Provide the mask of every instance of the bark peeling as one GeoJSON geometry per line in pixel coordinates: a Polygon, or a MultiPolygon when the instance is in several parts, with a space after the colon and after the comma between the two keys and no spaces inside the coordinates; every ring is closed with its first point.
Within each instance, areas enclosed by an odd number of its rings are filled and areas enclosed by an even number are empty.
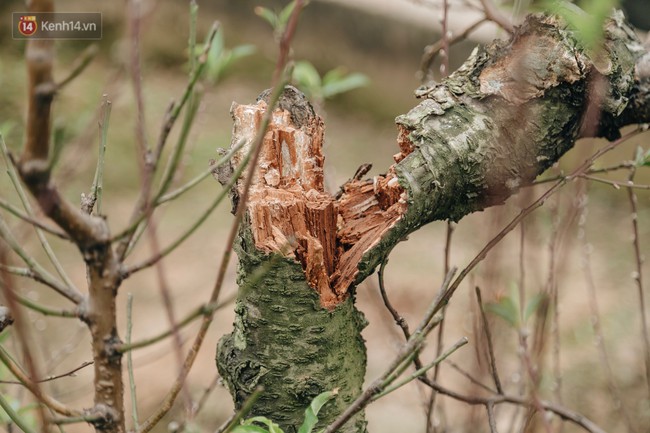
{"type": "MultiPolygon", "coordinates": [[[[273,117],[263,141],[259,162],[246,206],[255,245],[258,250],[267,254],[276,253],[300,263],[310,286],[319,294],[323,308],[332,309],[349,297],[348,291],[354,280],[357,264],[365,251],[374,245],[405,211],[406,203],[403,189],[399,184],[394,170],[370,180],[354,180],[345,185],[341,197],[336,199],[324,190],[323,181],[324,158],[322,152],[324,129],[323,123],[301,93],[288,86],[273,117]]],[[[233,104],[231,111],[234,120],[233,143],[244,141],[251,144],[267,106],[264,93],[254,105],[233,104]]],[[[240,164],[250,148],[245,144],[233,158],[232,165],[240,164]]],[[[400,161],[405,155],[401,153],[394,157],[400,161]]]]}

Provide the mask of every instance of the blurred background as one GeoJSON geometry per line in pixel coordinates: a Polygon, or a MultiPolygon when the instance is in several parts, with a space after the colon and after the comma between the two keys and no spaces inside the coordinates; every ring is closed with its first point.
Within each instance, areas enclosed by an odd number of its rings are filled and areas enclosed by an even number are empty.
{"type": "MultiPolygon", "coordinates": [[[[539,319],[533,302],[537,294],[557,289],[557,308],[550,309],[545,330],[546,342],[541,357],[539,394],[584,414],[609,431],[650,431],[650,402],[645,384],[639,297],[633,276],[636,271],[631,214],[627,190],[602,183],[576,182],[566,187],[499,244],[465,282],[447,309],[444,347],[467,335],[471,343],[450,358],[460,367],[490,385],[484,341],[473,287],[481,287],[484,302],[494,306],[487,316],[494,336],[499,370],[507,391],[518,395],[527,379],[522,369],[520,336],[532,333],[539,319]],[[532,305],[528,323],[511,323],[502,308],[519,304],[519,293],[525,293],[524,305],[532,305]],[[594,323],[602,326],[603,338],[595,333],[594,323]],[[603,362],[601,347],[607,348],[608,360],[603,362]]],[[[367,76],[367,85],[317,104],[326,124],[326,182],[332,193],[365,162],[375,165],[369,176],[385,172],[397,150],[394,118],[418,104],[412,92],[421,84],[417,74],[424,47],[440,39],[441,2],[431,0],[313,1],[303,12],[294,42],[294,59],[309,61],[321,75],[337,67],[367,76]]],[[[97,42],[100,53],[87,70],[56,97],[52,116],[65,145],[54,179],[72,201],[79,203],[81,193],[89,190],[95,171],[99,109],[103,93],[113,102],[106,157],[104,209],[114,234],[125,227],[140,186],[135,147],[135,104],[128,70],[129,50],[126,2],[66,0],[57,2],[57,11],[98,11],[103,13],[103,39],[97,42]]],[[[213,21],[219,20],[227,49],[250,44],[256,49],[221,73],[215,83],[203,82],[203,101],[188,142],[190,149],[174,182],[180,185],[205,169],[218,148],[230,146],[230,103],[250,103],[269,86],[278,49],[271,27],[253,12],[256,5],[279,10],[285,2],[261,0],[199,0],[198,41],[203,40],[213,21]]],[[[187,82],[188,3],[180,0],[142,1],[142,71],[148,141],[155,141],[171,98],[179,98],[187,82]]],[[[419,231],[393,251],[386,273],[388,295],[413,328],[443,281],[447,224],[439,221],[419,231]]],[[[209,298],[231,219],[230,206],[224,203],[188,241],[164,261],[164,275],[172,291],[176,318],[182,318],[209,298]]],[[[23,140],[26,82],[23,42],[10,39],[10,12],[25,10],[21,1],[3,0],[0,4],[0,127],[11,151],[18,152],[23,140]]],[[[85,325],[73,319],[47,318],[30,311],[35,352],[43,375],[61,374],[92,358],[85,325]]],[[[466,217],[454,229],[450,251],[450,264],[462,268],[522,209],[551,185],[543,184],[523,190],[504,206],[466,217]]],[[[358,305],[371,323],[363,333],[368,345],[368,382],[380,374],[401,345],[400,333],[383,305],[374,275],[358,289],[358,305]]],[[[171,339],[133,352],[140,414],[143,419],[161,403],[178,371],[171,339]]],[[[425,432],[429,390],[414,383],[368,407],[369,432],[425,432]]],[[[134,342],[169,328],[154,270],[145,270],[127,280],[120,289],[120,334],[124,336],[126,293],[134,294],[134,342]]],[[[197,401],[216,375],[214,356],[218,339],[232,329],[232,303],[219,311],[177,405],[155,431],[164,432],[183,420],[188,396],[197,401]]],[[[182,234],[222,188],[210,179],[155,213],[163,247],[182,234]]],[[[488,432],[484,410],[439,397],[435,422],[443,432],[488,432]]],[[[53,396],[75,407],[89,407],[92,400],[92,366],[46,385],[53,396]]],[[[225,387],[217,385],[193,424],[200,431],[214,431],[232,412],[232,401],[225,387]]],[[[451,47],[450,70],[457,68],[476,44],[505,34],[488,24],[466,41],[451,47]]],[[[81,258],[73,246],[54,238],[52,244],[78,287],[86,286],[81,258]]],[[[543,178],[572,169],[606,141],[583,140],[543,178]]],[[[55,77],[64,76],[89,41],[58,41],[55,77]]],[[[647,258],[650,248],[650,191],[638,188],[638,218],[642,252],[647,258]]],[[[454,35],[477,20],[473,1],[451,1],[449,25],[454,35]]],[[[603,168],[633,159],[638,146],[649,149],[647,132],[606,155],[596,165],[603,168]]],[[[28,280],[14,279],[16,287],[27,296],[49,306],[69,307],[62,299],[28,280]]],[[[32,229],[3,212],[18,240],[43,263],[47,263],[32,229]]],[[[440,371],[440,383],[466,394],[482,392],[448,363],[440,371]]],[[[499,431],[506,431],[525,414],[512,406],[498,406],[499,431]]],[[[19,202],[5,173],[0,176],[0,196],[13,203],[19,202]]],[[[14,385],[0,384],[0,392],[28,402],[25,391],[14,385]]],[[[230,299],[235,292],[235,266],[232,262],[222,299],[230,299]]],[[[145,241],[131,254],[130,263],[137,263],[151,254],[145,241]]],[[[187,349],[197,329],[196,323],[180,332],[187,349]]],[[[650,184],[649,168],[639,169],[635,183],[650,184]]],[[[627,180],[627,171],[601,175],[607,179],[627,180]]],[[[436,344],[433,338],[422,357],[427,360],[434,356],[436,344]]],[[[16,355],[21,352],[11,337],[3,343],[16,355]]],[[[89,426],[65,427],[68,432],[89,431],[89,426]]],[[[567,422],[563,432],[580,431],[567,422]]],[[[177,125],[170,138],[173,143],[180,129],[177,125]]],[[[9,380],[8,373],[0,369],[0,379],[9,380]]],[[[650,269],[646,263],[643,268],[647,281],[650,269]]]]}

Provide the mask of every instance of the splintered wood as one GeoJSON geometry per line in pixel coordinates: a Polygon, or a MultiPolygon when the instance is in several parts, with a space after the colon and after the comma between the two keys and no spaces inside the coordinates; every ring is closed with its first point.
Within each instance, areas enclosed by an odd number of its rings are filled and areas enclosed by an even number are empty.
{"type": "MultiPolygon", "coordinates": [[[[324,126],[320,117],[312,114],[297,125],[289,111],[279,108],[274,113],[263,142],[259,161],[246,205],[256,248],[268,253],[278,253],[301,262],[309,285],[319,293],[322,307],[331,309],[348,296],[348,290],[354,282],[357,272],[357,264],[365,252],[379,241],[384,232],[392,226],[406,210],[405,193],[392,169],[385,175],[369,180],[352,180],[345,185],[341,197],[337,200],[323,189],[323,159],[322,151],[324,126]]],[[[267,106],[263,100],[254,105],[234,105],[231,109],[234,121],[232,143],[238,143],[244,140],[245,144],[230,163],[236,167],[249,151],[267,106]]],[[[407,149],[394,158],[401,158],[407,149]]],[[[241,180],[237,188],[244,187],[241,180]]]]}

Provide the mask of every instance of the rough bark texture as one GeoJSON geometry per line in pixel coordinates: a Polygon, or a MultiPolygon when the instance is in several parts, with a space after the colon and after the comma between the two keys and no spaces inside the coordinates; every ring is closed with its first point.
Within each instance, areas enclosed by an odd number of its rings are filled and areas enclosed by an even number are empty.
{"type": "MultiPolygon", "coordinates": [[[[470,213],[501,203],[557,161],[582,136],[593,134],[614,138],[623,124],[647,120],[647,111],[625,111],[627,103],[640,104],[647,100],[647,84],[641,82],[637,63],[644,50],[618,13],[607,23],[603,48],[595,60],[585,52],[571,32],[555,17],[531,16],[515,33],[512,40],[477,48],[463,66],[443,82],[417,90],[424,101],[408,113],[397,118],[399,152],[386,174],[347,183],[336,200],[322,189],[322,122],[297,90],[287,87],[265,138],[256,177],[247,206],[247,214],[238,243],[240,292],[237,300],[235,330],[221,341],[216,361],[239,407],[257,385],[265,385],[266,393],[254,407],[252,414],[269,416],[293,433],[302,420],[302,413],[312,397],[327,389],[341,388],[341,396],[325,415],[325,422],[360,390],[366,358],[360,333],[364,323],[353,305],[354,290],[405,235],[434,220],[457,220],[470,213]],[[594,95],[592,82],[606,83],[605,91],[594,95]],[[589,114],[596,103],[601,113],[593,119],[589,114]],[[260,279],[259,274],[267,267],[270,271],[260,279]]],[[[243,140],[251,143],[267,104],[260,99],[255,106],[233,106],[233,145],[243,140]]],[[[365,432],[361,414],[344,432],[365,432]]],[[[245,145],[234,164],[242,160],[247,149],[245,145]]]]}
{"type": "MultiPolygon", "coordinates": [[[[218,348],[217,362],[220,373],[228,385],[238,407],[261,385],[265,389],[252,411],[257,415],[265,415],[281,425],[289,433],[295,433],[303,418],[305,409],[318,394],[338,388],[340,392],[333,403],[328,404],[320,417],[323,426],[332,421],[361,391],[365,373],[366,355],[361,332],[366,323],[363,315],[354,308],[352,297],[338,298],[328,282],[337,262],[336,239],[337,209],[331,196],[323,191],[322,122],[301,94],[288,86],[283,95],[265,137],[255,178],[250,190],[246,216],[235,248],[239,257],[238,283],[240,288],[236,305],[237,318],[234,331],[222,339],[218,348]]],[[[233,105],[232,112],[234,119],[233,144],[242,140],[252,141],[266,107],[264,93],[254,106],[233,105]]],[[[362,413],[346,427],[347,432],[366,431],[362,413]]],[[[233,164],[238,165],[249,149],[245,146],[233,159],[233,164]]],[[[239,185],[233,201],[237,203],[239,185]]]]}
{"type": "MultiPolygon", "coordinates": [[[[264,415],[278,423],[288,433],[295,433],[311,400],[322,392],[337,388],[341,391],[334,401],[329,403],[320,415],[320,428],[332,421],[361,391],[365,375],[366,353],[361,331],[366,325],[363,315],[354,308],[352,296],[348,298],[331,311],[321,306],[319,296],[308,284],[301,264],[277,254],[264,254],[257,250],[250,232],[244,229],[236,248],[240,258],[238,281],[240,289],[235,309],[237,314],[233,332],[219,342],[217,362],[220,373],[228,385],[238,408],[258,386],[264,386],[264,391],[253,409],[254,415],[264,415]],[[263,277],[258,276],[267,270],[263,277]]],[[[361,413],[343,432],[365,432],[365,422],[361,413]]]]}

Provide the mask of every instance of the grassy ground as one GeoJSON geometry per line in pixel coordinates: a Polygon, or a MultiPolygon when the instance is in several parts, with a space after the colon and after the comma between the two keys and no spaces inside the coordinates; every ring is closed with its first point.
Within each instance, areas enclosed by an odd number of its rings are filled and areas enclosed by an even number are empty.
{"type": "MultiPolygon", "coordinates": [[[[623,402],[640,431],[648,431],[650,421],[641,350],[638,297],[631,276],[634,268],[628,195],[603,184],[590,184],[588,211],[567,226],[561,249],[556,252],[559,305],[563,402],[592,418],[609,431],[624,431],[620,415],[611,401],[605,371],[596,349],[583,264],[587,247],[614,379],[624,395],[623,402]]],[[[371,176],[389,165],[396,150],[393,118],[410,108],[420,48],[412,35],[385,37],[382,22],[369,23],[339,11],[329,15],[307,9],[296,43],[296,57],[311,59],[322,71],[341,64],[370,76],[373,85],[327,104],[326,180],[333,191],[364,162],[376,164],[371,176]],[[340,19],[347,31],[331,31],[340,19]]],[[[124,70],[128,46],[123,38],[122,3],[102,5],[106,28],[100,56],[88,70],[58,96],[54,109],[55,122],[66,129],[64,156],[55,177],[71,200],[78,202],[80,193],[88,191],[95,167],[97,112],[102,94],[107,93],[113,102],[106,167],[104,206],[110,225],[116,233],[128,219],[139,184],[134,148],[135,113],[131,87],[124,70]]],[[[546,287],[550,263],[549,242],[553,232],[553,205],[565,216],[577,198],[573,184],[525,223],[523,257],[520,253],[521,230],[510,234],[466,282],[449,306],[445,344],[467,335],[471,343],[452,359],[488,382],[482,336],[478,331],[474,286],[480,286],[488,303],[500,300],[523,280],[528,299],[546,287]]],[[[275,51],[269,32],[250,11],[232,10],[223,1],[202,7],[200,28],[204,31],[212,18],[221,18],[228,40],[257,44],[258,54],[234,69],[220,87],[206,87],[204,101],[190,137],[191,154],[184,159],[178,184],[204,169],[217,148],[228,145],[231,122],[228,112],[231,101],[250,102],[268,85],[275,51]]],[[[186,79],[184,56],[187,22],[184,4],[163,1],[147,14],[144,32],[144,81],[147,135],[153,142],[169,99],[181,95],[186,79]]],[[[442,281],[445,223],[434,223],[401,244],[392,255],[386,278],[394,305],[414,325],[442,281]]],[[[231,218],[228,205],[219,208],[189,241],[165,261],[165,274],[172,291],[176,317],[181,317],[208,298],[231,218]]],[[[30,315],[41,366],[48,374],[64,372],[90,359],[88,340],[81,323],[30,315]]],[[[0,121],[10,148],[17,150],[22,140],[25,83],[21,44],[0,33],[0,121]]],[[[463,267],[515,214],[546,188],[540,185],[511,199],[506,206],[467,217],[457,227],[451,252],[451,264],[463,267]]],[[[369,349],[368,380],[377,376],[400,345],[399,334],[380,302],[374,276],[359,289],[359,305],[371,323],[364,333],[369,349]]],[[[134,353],[140,412],[144,417],[160,403],[177,371],[170,340],[134,353]]],[[[425,390],[414,384],[380,401],[367,409],[371,432],[424,432],[425,390]]],[[[121,334],[125,328],[126,293],[134,293],[134,341],[168,328],[154,272],[146,271],[126,281],[119,295],[121,334]]],[[[211,178],[178,201],[162,208],[158,214],[162,245],[166,245],[188,226],[222,188],[211,178]]],[[[502,379],[510,392],[516,393],[522,381],[517,352],[517,331],[495,316],[490,316],[502,379]]],[[[233,312],[228,307],[219,312],[186,387],[195,399],[215,375],[214,352],[219,337],[230,330],[233,312]]],[[[90,368],[50,384],[50,390],[65,402],[78,407],[87,406],[92,393],[90,368]]],[[[485,415],[449,400],[442,401],[455,431],[486,432],[485,415]]],[[[198,419],[207,432],[214,430],[233,409],[227,392],[219,385],[198,419]]],[[[78,253],[63,241],[52,242],[78,287],[86,282],[78,253]]],[[[646,257],[650,235],[650,193],[638,190],[640,235],[646,257]]],[[[82,47],[79,43],[60,43],[56,72],[61,77],[82,47]]],[[[545,399],[553,396],[553,346],[548,340],[541,387],[545,399]]],[[[448,365],[441,370],[443,384],[470,393],[480,392],[448,365]]],[[[12,219],[10,224],[21,241],[42,263],[46,262],[30,230],[12,219]]],[[[22,279],[17,287],[45,304],[65,306],[58,298],[22,279]]],[[[582,142],[560,163],[563,170],[572,167],[603,141],[592,144],[582,142]]],[[[636,145],[647,145],[648,134],[609,155],[602,165],[630,158],[636,145]]],[[[15,195],[5,176],[0,176],[0,196],[16,203],[15,195]]],[[[498,431],[506,431],[515,409],[498,408],[503,422],[498,431]]],[[[133,264],[149,255],[145,241],[129,260],[133,264]]],[[[234,292],[234,268],[230,268],[224,299],[234,292]]],[[[182,332],[185,341],[191,341],[196,325],[182,332]]],[[[650,183],[649,173],[639,173],[639,183],[650,183]]],[[[181,418],[180,404],[168,420],[181,418]]],[[[63,6],[73,11],[82,3],[70,2],[63,6]]],[[[433,342],[425,353],[425,360],[433,356],[433,342]]],[[[66,432],[87,431],[87,427],[66,428],[66,432]]],[[[1,390],[20,396],[16,387],[1,390]]],[[[578,431],[568,424],[565,432],[578,431]]]]}

